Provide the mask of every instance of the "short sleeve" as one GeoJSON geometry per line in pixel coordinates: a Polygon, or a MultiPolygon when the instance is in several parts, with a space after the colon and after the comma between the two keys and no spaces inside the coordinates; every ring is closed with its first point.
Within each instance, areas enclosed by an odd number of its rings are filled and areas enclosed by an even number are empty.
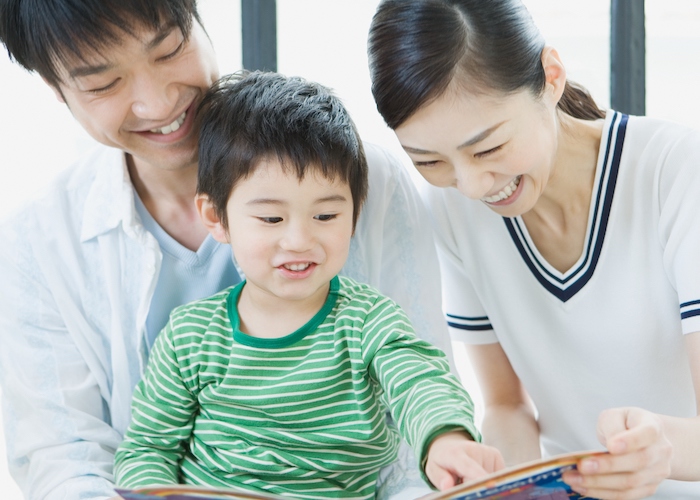
{"type": "Polygon", "coordinates": [[[444,196],[443,189],[426,186],[421,186],[421,194],[430,211],[434,224],[441,274],[443,307],[452,340],[473,344],[486,344],[499,342],[486,312],[477,295],[461,257],[461,251],[450,225],[455,222],[454,211],[449,208],[449,199],[444,196]]]}
{"type": "Polygon", "coordinates": [[[659,235],[664,251],[664,266],[669,279],[678,293],[682,332],[686,334],[700,331],[700,133],[690,130],[681,136],[669,147],[659,171],[659,179],[658,183],[660,215],[659,224],[659,235]]]}

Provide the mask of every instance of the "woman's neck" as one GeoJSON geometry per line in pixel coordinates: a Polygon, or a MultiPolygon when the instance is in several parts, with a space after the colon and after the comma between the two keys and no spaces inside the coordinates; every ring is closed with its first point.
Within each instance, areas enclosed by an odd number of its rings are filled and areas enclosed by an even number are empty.
{"type": "Polygon", "coordinates": [[[531,238],[542,255],[552,266],[561,272],[568,270],[579,258],[583,251],[600,145],[604,120],[589,121],[576,119],[560,112],[558,132],[558,145],[553,167],[546,188],[533,208],[522,216],[531,238]]]}

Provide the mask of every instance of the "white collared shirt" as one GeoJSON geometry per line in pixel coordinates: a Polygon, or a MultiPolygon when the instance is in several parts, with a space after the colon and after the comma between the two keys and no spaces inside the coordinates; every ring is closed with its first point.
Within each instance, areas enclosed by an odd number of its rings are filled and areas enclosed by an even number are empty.
{"type": "MultiPolygon", "coordinates": [[[[148,354],[145,326],[162,254],[154,237],[143,228],[134,206],[133,190],[122,151],[101,146],[73,167],[60,175],[43,196],[6,219],[0,226],[0,376],[9,467],[27,499],[102,499],[112,496],[113,455],[128,424],[132,390],[142,375],[148,354]]],[[[380,148],[366,144],[366,151],[370,168],[370,192],[361,214],[343,274],[374,286],[397,301],[408,312],[418,334],[450,354],[450,344],[440,305],[440,279],[431,226],[424,208],[404,167],[380,148]]]]}

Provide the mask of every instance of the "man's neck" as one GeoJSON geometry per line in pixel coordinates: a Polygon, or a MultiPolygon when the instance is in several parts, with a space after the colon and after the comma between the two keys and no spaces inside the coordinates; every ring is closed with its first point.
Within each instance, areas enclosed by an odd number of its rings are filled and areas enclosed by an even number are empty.
{"type": "Polygon", "coordinates": [[[128,170],[133,185],[140,199],[148,211],[161,228],[182,245],[194,252],[198,249],[208,234],[200,219],[194,203],[197,179],[197,164],[176,170],[168,170],[147,165],[141,164],[130,155],[126,154],[128,170]]]}

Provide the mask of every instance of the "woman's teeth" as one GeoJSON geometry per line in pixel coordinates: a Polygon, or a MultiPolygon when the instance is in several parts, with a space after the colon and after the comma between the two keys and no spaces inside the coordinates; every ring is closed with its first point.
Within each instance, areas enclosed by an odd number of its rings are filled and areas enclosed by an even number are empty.
{"type": "Polygon", "coordinates": [[[184,121],[186,116],[186,112],[183,112],[175,121],[165,127],[149,130],[153,133],[168,134],[178,130],[184,121]]]}
{"type": "Polygon", "coordinates": [[[304,263],[302,264],[285,264],[284,267],[289,270],[294,271],[302,271],[306,269],[310,266],[310,263],[304,263]]]}
{"type": "Polygon", "coordinates": [[[492,196],[482,198],[483,201],[490,203],[495,203],[506,199],[511,196],[518,186],[522,176],[518,176],[515,178],[497,194],[492,196]]]}

